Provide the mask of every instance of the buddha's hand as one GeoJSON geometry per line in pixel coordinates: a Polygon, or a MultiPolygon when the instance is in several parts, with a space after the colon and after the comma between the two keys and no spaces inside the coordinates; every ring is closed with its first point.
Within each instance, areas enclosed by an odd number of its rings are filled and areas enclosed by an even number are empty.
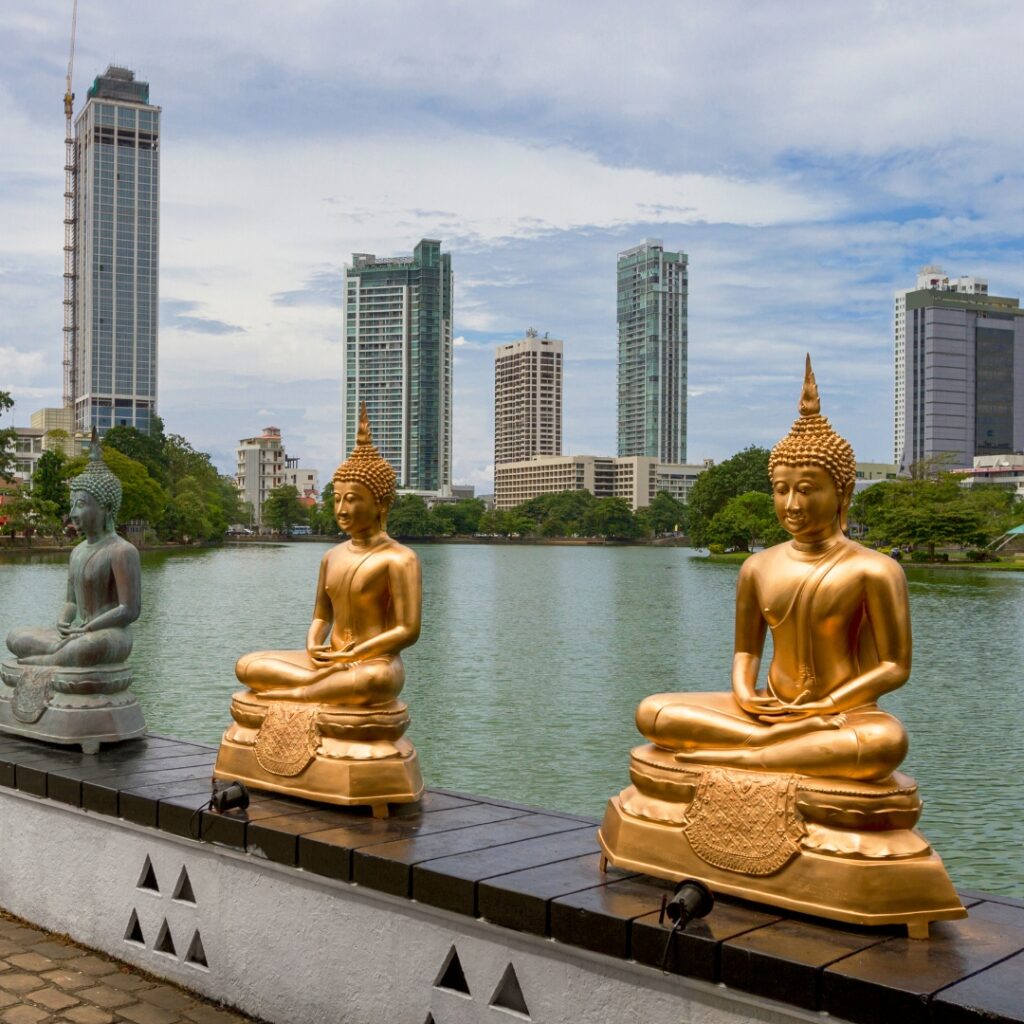
{"type": "Polygon", "coordinates": [[[816,716],[822,717],[827,721],[834,718],[840,718],[831,699],[827,697],[822,700],[802,701],[803,694],[792,703],[788,703],[776,701],[777,706],[757,713],[760,720],[769,724],[796,721],[816,716]]]}
{"type": "Polygon", "coordinates": [[[310,646],[307,646],[307,654],[314,663],[321,665],[330,664],[330,660],[327,656],[331,651],[330,645],[322,643],[310,646]]]}

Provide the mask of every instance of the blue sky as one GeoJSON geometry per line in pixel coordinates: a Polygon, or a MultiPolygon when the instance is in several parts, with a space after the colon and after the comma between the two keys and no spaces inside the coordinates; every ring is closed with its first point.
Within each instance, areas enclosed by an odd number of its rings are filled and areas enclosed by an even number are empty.
{"type": "MultiPolygon", "coordinates": [[[[811,350],[827,415],[866,461],[892,456],[891,311],[893,289],[910,285],[923,263],[989,278],[991,292],[1018,296],[1024,286],[1023,142],[1019,128],[1024,69],[1008,44],[1021,33],[1021,8],[1014,2],[798,3],[445,2],[177,2],[81,0],[75,68],[76,114],[93,77],[113,61],[134,68],[162,109],[160,409],[169,430],[186,435],[230,471],[237,439],[277,424],[289,451],[329,475],[338,458],[342,271],[354,251],[405,255],[422,236],[443,239],[455,271],[455,480],[491,489],[493,347],[532,326],[566,341],[565,451],[602,454],[615,450],[615,257],[649,235],[690,254],[689,459],[724,458],[750,443],[772,444],[794,418],[804,350],[811,350]]],[[[71,0],[3,1],[0,55],[0,387],[14,392],[18,423],[38,407],[60,403],[64,93],[71,0]]]]}

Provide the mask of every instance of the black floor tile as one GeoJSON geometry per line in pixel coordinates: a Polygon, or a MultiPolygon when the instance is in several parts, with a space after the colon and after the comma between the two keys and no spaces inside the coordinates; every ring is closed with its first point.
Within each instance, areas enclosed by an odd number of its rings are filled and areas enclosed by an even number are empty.
{"type": "Polygon", "coordinates": [[[593,887],[636,876],[611,867],[606,873],[600,870],[600,854],[592,853],[586,855],[494,877],[479,883],[477,893],[477,908],[479,916],[493,923],[520,931],[541,935],[549,934],[549,902],[553,899],[593,887]]]}
{"type": "Polygon", "coordinates": [[[892,938],[846,958],[826,969],[823,976],[823,1008],[834,1015],[861,1024],[873,1024],[880,1020],[897,1020],[902,1024],[927,1024],[929,1017],[929,1001],[934,994],[1024,950],[1024,930],[1018,924],[1021,909],[1002,904],[982,903],[970,908],[967,920],[932,923],[930,940],[892,938]]]}

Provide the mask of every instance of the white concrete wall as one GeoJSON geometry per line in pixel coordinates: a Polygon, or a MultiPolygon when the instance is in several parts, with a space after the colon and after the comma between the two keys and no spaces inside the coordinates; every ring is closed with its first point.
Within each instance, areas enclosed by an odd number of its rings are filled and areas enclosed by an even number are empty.
{"type": "Polygon", "coordinates": [[[264,1019],[281,1024],[467,1024],[521,1020],[595,1024],[735,1024],[746,1022],[820,1021],[821,1017],[700,982],[666,977],[656,970],[591,954],[348,884],[334,882],[232,851],[182,839],[9,790],[0,790],[0,906],[23,918],[264,1019]],[[529,1016],[490,1005],[510,965],[517,975],[529,1016]],[[435,985],[454,947],[464,971],[468,996],[435,985]],[[200,934],[208,966],[186,963],[186,955],[196,933],[200,934]],[[187,872],[195,903],[173,898],[183,871],[187,872]],[[125,939],[134,914],[140,925],[145,944],[125,939]],[[176,951],[172,954],[155,949],[166,925],[176,951]],[[150,865],[159,892],[139,887],[150,865]]]}

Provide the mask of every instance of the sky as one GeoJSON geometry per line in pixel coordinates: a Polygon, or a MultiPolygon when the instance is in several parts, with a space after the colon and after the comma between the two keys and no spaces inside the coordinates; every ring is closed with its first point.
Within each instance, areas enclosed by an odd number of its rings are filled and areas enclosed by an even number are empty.
{"type": "MultiPolygon", "coordinates": [[[[422,237],[441,238],[454,267],[454,482],[493,489],[493,349],[533,327],[565,342],[564,452],[615,455],[616,338],[616,254],[652,236],[690,257],[688,461],[726,458],[749,444],[773,444],[795,418],[805,350],[812,354],[824,411],[864,461],[889,461],[892,454],[892,297],[925,263],[989,279],[991,294],[1019,296],[1024,285],[1024,137],[1020,130],[1024,67],[1012,49],[1024,15],[1014,0],[961,0],[957,3],[678,1],[672,4],[597,0],[460,2],[200,0],[80,0],[74,72],[77,117],[92,79],[112,62],[133,68],[162,108],[159,406],[167,431],[182,434],[230,473],[238,439],[280,426],[287,450],[328,479],[339,459],[343,268],[354,252],[407,256],[422,237]]],[[[72,0],[0,1],[0,386],[17,400],[12,422],[27,424],[32,410],[61,402],[64,145],[63,100],[72,0]]]]}

